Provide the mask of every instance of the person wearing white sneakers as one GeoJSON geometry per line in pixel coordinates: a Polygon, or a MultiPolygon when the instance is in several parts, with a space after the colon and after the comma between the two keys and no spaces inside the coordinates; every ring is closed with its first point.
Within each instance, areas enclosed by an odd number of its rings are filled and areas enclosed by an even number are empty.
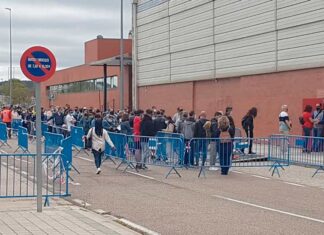
{"type": "Polygon", "coordinates": [[[105,150],[105,145],[106,141],[109,144],[113,151],[115,151],[115,147],[109,136],[107,131],[102,127],[102,119],[100,114],[96,114],[95,119],[95,126],[90,129],[86,137],[89,141],[90,137],[92,140],[92,152],[94,156],[95,160],[95,164],[97,169],[96,174],[100,174],[101,170],[100,168],[101,164],[102,156],[104,154],[105,150]]]}

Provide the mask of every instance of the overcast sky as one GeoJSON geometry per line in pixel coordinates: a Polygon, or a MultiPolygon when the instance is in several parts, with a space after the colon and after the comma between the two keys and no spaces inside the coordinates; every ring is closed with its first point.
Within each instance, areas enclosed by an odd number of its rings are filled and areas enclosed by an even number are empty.
{"type": "MultiPolygon", "coordinates": [[[[84,63],[84,42],[96,38],[97,35],[102,35],[106,38],[120,38],[120,0],[0,0],[0,80],[7,80],[8,76],[9,58],[9,11],[4,8],[12,8],[12,36],[13,58],[14,76],[21,78],[23,76],[20,71],[19,62],[21,55],[27,48],[36,45],[44,46],[50,49],[56,57],[58,69],[79,65],[84,63]]],[[[130,29],[131,31],[131,4],[132,0],[124,0],[124,36],[127,37],[130,29]]]]}

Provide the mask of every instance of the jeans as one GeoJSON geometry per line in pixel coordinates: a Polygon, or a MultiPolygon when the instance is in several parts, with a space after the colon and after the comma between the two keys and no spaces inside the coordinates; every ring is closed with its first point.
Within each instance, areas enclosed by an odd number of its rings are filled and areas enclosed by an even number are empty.
{"type": "Polygon", "coordinates": [[[306,138],[304,140],[304,144],[303,148],[305,152],[306,151],[308,150],[308,143],[310,138],[309,138],[311,135],[311,130],[312,130],[311,128],[303,127],[303,133],[306,138]]]}
{"type": "Polygon", "coordinates": [[[245,129],[245,132],[248,139],[249,137],[249,153],[253,152],[252,151],[253,143],[253,136],[254,138],[253,130],[251,130],[245,129]]]}
{"type": "Polygon", "coordinates": [[[55,130],[54,128],[55,133],[60,134],[62,134],[62,126],[56,125],[55,126],[55,130]]]}
{"type": "Polygon", "coordinates": [[[148,142],[141,142],[141,163],[145,164],[148,156],[149,156],[150,151],[149,147],[148,142]]]}
{"type": "Polygon", "coordinates": [[[199,158],[201,154],[202,156],[202,167],[203,165],[204,167],[207,156],[207,152],[208,140],[206,139],[198,139],[194,141],[194,146],[195,160],[195,164],[198,165],[199,165],[199,158]]]}
{"type": "Polygon", "coordinates": [[[217,153],[217,149],[218,141],[214,140],[210,142],[210,166],[214,166],[216,163],[217,153]]]}
{"type": "Polygon", "coordinates": [[[92,151],[95,161],[96,168],[100,168],[101,164],[102,156],[104,152],[100,152],[93,149],[92,150],[92,151]]]}
{"type": "MultiPolygon", "coordinates": [[[[323,141],[322,139],[314,138],[313,143],[313,149],[312,147],[313,151],[319,152],[317,151],[322,151],[324,146],[323,141]]],[[[321,137],[321,136],[323,129],[322,127],[315,127],[313,130],[313,136],[316,137],[321,137]]]]}
{"type": "Polygon", "coordinates": [[[194,147],[193,141],[191,141],[188,139],[186,139],[185,142],[185,147],[186,147],[184,155],[184,165],[194,165],[194,149],[193,145],[194,147]]]}
{"type": "Polygon", "coordinates": [[[227,175],[230,167],[231,165],[231,158],[233,150],[233,144],[232,142],[228,142],[226,143],[220,143],[217,147],[219,155],[220,164],[221,168],[221,174],[223,175],[227,175]]]}

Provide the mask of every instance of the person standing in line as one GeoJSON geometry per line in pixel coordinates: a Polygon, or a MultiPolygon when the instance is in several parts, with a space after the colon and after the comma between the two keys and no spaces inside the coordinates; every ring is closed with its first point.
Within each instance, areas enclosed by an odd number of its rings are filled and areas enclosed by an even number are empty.
{"type": "MultiPolygon", "coordinates": [[[[279,131],[281,135],[287,136],[291,130],[292,128],[292,124],[289,118],[288,111],[288,106],[286,105],[282,105],[281,110],[282,110],[279,115],[279,131]]],[[[281,138],[281,150],[283,153],[287,153],[289,144],[289,140],[286,138],[281,138]]]]}
{"type": "MultiPolygon", "coordinates": [[[[323,132],[324,127],[324,123],[321,123],[322,120],[324,120],[324,115],[323,106],[322,108],[320,103],[316,104],[316,109],[313,113],[313,115],[312,117],[314,120],[313,136],[315,137],[313,143],[313,148],[312,146],[313,151],[320,151],[320,143],[322,142],[324,142],[317,138],[320,137],[321,137],[323,132]]],[[[322,147],[323,149],[323,146],[322,147]]]]}
{"type": "Polygon", "coordinates": [[[154,129],[154,123],[153,125],[152,115],[153,113],[151,109],[147,109],[142,120],[140,125],[141,143],[141,168],[143,169],[147,169],[146,165],[147,158],[149,155],[153,156],[153,155],[149,148],[149,137],[152,137],[156,135],[156,133],[154,129]]]}
{"type": "Polygon", "coordinates": [[[70,136],[71,128],[73,126],[75,126],[76,120],[73,115],[73,111],[71,110],[69,110],[65,118],[65,123],[67,127],[67,136],[70,136]]]}
{"type": "Polygon", "coordinates": [[[127,135],[132,135],[132,130],[129,123],[129,115],[125,113],[124,113],[121,118],[120,128],[120,130],[121,128],[120,133],[127,135]]]}
{"type": "Polygon", "coordinates": [[[8,104],[1,113],[1,118],[3,123],[6,124],[8,132],[8,136],[10,140],[11,137],[11,128],[12,116],[12,112],[8,104]]]}
{"type": "Polygon", "coordinates": [[[217,152],[217,148],[218,142],[219,142],[217,138],[218,124],[218,119],[223,115],[222,111],[217,111],[214,116],[211,120],[211,129],[210,127],[211,135],[210,150],[210,166],[209,170],[214,171],[218,170],[219,169],[215,166],[216,164],[217,152]]]}
{"type": "MultiPolygon", "coordinates": [[[[248,154],[255,154],[255,152],[252,152],[253,143],[254,133],[253,135],[254,125],[254,119],[256,118],[257,114],[257,108],[253,106],[243,118],[242,121],[242,126],[245,131],[247,137],[249,141],[249,147],[248,154]]],[[[244,149],[242,149],[243,154],[244,153],[244,149]]]]}
{"type": "Polygon", "coordinates": [[[288,106],[286,105],[282,105],[281,110],[282,110],[279,115],[279,130],[280,134],[287,135],[288,135],[292,128],[292,124],[289,118],[288,111],[288,106]]]}
{"type": "Polygon", "coordinates": [[[204,127],[205,123],[208,121],[207,118],[207,113],[204,111],[202,111],[199,116],[199,120],[196,121],[194,132],[194,138],[197,138],[196,142],[194,146],[194,150],[196,157],[195,156],[196,163],[195,161],[195,166],[198,166],[199,164],[199,158],[201,153],[202,157],[202,166],[204,166],[207,156],[207,151],[208,141],[206,138],[206,131],[204,127]]]}
{"type": "Polygon", "coordinates": [[[194,111],[192,111],[189,113],[189,117],[188,118],[188,113],[185,112],[183,115],[184,119],[184,121],[179,123],[179,133],[183,134],[185,143],[185,147],[184,161],[184,165],[188,166],[192,165],[190,166],[194,165],[194,154],[193,150],[194,150],[191,140],[194,136],[195,122],[194,115],[194,111]]]}
{"type": "Polygon", "coordinates": [[[233,151],[233,141],[235,133],[235,129],[230,125],[230,121],[227,116],[221,116],[218,120],[218,129],[216,134],[216,138],[219,138],[217,149],[219,155],[220,161],[221,171],[221,175],[228,175],[229,170],[231,166],[231,158],[233,151]]]}
{"type": "Polygon", "coordinates": [[[303,135],[306,137],[304,141],[303,152],[310,152],[310,151],[309,147],[308,149],[309,141],[313,127],[313,122],[316,120],[312,119],[312,106],[307,104],[302,115],[303,121],[303,135]]]}
{"type": "Polygon", "coordinates": [[[109,144],[113,151],[115,151],[115,147],[109,136],[107,130],[103,129],[101,116],[97,114],[95,118],[95,123],[94,127],[91,128],[86,136],[87,140],[92,139],[92,151],[95,161],[95,165],[97,169],[96,174],[100,174],[101,170],[101,163],[102,157],[105,151],[105,146],[106,142],[109,144]]]}
{"type": "Polygon", "coordinates": [[[141,116],[141,110],[137,110],[135,111],[134,112],[133,127],[134,143],[135,147],[134,145],[135,150],[134,152],[136,163],[136,169],[140,169],[142,168],[141,159],[141,139],[140,134],[141,136],[141,132],[140,128],[142,119],[141,116]]]}

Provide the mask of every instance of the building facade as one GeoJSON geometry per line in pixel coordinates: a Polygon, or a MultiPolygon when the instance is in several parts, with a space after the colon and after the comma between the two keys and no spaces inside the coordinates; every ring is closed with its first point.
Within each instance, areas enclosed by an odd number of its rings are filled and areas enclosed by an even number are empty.
{"type": "Polygon", "coordinates": [[[303,100],[310,99],[324,101],[324,1],[318,0],[157,0],[139,0],[133,2],[133,74],[136,85],[136,105],[141,108],[155,106],[165,108],[170,115],[180,106],[187,110],[207,111],[209,118],[218,110],[224,110],[226,106],[233,106],[233,115],[239,128],[242,117],[253,106],[258,107],[258,115],[255,121],[256,133],[259,137],[278,132],[278,116],[281,105],[287,104],[293,124],[293,133],[300,134],[301,129],[297,118],[302,114],[303,100]]]}
{"type": "MultiPolygon", "coordinates": [[[[100,37],[85,43],[85,63],[81,65],[57,71],[53,77],[45,82],[41,83],[41,88],[42,106],[47,108],[52,105],[57,106],[64,106],[68,104],[72,107],[90,107],[104,109],[104,64],[106,64],[107,80],[107,108],[115,109],[119,109],[120,105],[120,94],[119,90],[120,78],[120,39],[106,39],[100,37]]],[[[131,62],[132,44],[131,39],[124,39],[124,46],[125,59],[124,68],[124,101],[125,107],[132,106],[132,89],[131,85],[132,71],[131,62]]]]}

